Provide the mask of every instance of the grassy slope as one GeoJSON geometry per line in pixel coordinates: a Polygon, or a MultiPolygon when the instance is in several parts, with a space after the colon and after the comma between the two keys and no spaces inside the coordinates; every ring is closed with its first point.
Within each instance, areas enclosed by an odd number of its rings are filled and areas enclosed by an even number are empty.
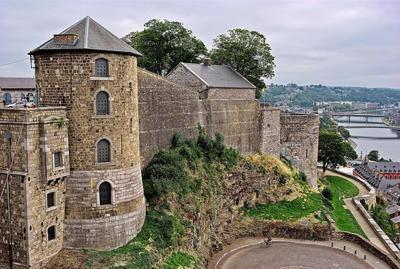
{"type": "Polygon", "coordinates": [[[321,194],[310,192],[304,194],[303,196],[292,201],[283,200],[273,204],[258,204],[255,208],[247,210],[246,215],[250,217],[254,217],[266,219],[271,219],[289,221],[296,221],[306,217],[319,210],[331,214],[335,221],[338,229],[358,234],[365,237],[364,233],[349,210],[343,207],[344,203],[343,199],[358,195],[358,188],[348,181],[340,177],[328,176],[326,182],[332,190],[333,196],[331,203],[332,203],[333,209],[328,206],[321,194]]]}
{"type": "Polygon", "coordinates": [[[346,231],[358,234],[366,237],[364,233],[358,224],[354,217],[349,210],[343,207],[344,203],[343,199],[353,197],[358,195],[359,191],[357,187],[353,184],[345,179],[341,177],[333,176],[327,176],[327,182],[328,182],[333,194],[332,203],[334,210],[332,213],[332,216],[336,222],[337,228],[343,231],[346,231]]]}

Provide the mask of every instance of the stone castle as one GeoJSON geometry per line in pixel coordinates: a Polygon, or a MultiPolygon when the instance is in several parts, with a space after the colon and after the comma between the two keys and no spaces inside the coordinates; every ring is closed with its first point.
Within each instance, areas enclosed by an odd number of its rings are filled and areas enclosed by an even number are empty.
{"type": "Polygon", "coordinates": [[[34,58],[36,85],[39,102],[39,108],[0,108],[0,268],[40,268],[64,247],[73,248],[113,249],[125,244],[139,233],[145,218],[145,201],[141,176],[141,168],[148,163],[156,152],[170,146],[173,133],[179,133],[186,137],[196,137],[198,124],[203,126],[208,134],[221,133],[225,138],[225,143],[245,153],[257,151],[277,156],[282,155],[291,160],[294,165],[305,172],[311,185],[316,187],[317,171],[317,154],[319,119],[317,115],[294,114],[282,114],[279,109],[260,105],[255,98],[255,87],[233,69],[208,63],[198,64],[181,63],[165,78],[137,68],[137,59],[141,54],[87,16],[29,53],[34,58]]]}

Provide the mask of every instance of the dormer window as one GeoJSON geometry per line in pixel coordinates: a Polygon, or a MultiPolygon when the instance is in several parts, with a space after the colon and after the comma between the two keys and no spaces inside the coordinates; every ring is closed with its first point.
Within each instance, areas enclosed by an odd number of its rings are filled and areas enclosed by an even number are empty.
{"type": "Polygon", "coordinates": [[[95,61],[95,76],[98,77],[107,77],[109,76],[108,71],[108,62],[107,60],[103,58],[100,58],[95,61]]]}

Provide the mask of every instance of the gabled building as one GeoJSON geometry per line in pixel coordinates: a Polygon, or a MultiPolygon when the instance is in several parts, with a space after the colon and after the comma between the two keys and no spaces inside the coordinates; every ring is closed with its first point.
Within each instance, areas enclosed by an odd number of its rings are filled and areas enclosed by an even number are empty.
{"type": "Polygon", "coordinates": [[[0,104],[0,107],[13,103],[20,102],[18,101],[25,102],[36,102],[36,89],[35,82],[34,78],[20,77],[0,77],[0,97],[2,101],[0,104]]]}
{"type": "Polygon", "coordinates": [[[190,63],[179,63],[166,77],[167,79],[197,91],[201,99],[217,99],[224,100],[222,99],[239,100],[253,100],[257,97],[255,96],[256,87],[240,74],[228,65],[212,65],[209,59],[205,59],[202,64],[190,63]]]}

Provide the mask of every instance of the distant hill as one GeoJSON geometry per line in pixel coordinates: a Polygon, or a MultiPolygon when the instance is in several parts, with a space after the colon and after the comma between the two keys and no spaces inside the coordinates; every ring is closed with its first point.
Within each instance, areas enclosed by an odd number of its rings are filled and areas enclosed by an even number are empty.
{"type": "Polygon", "coordinates": [[[313,85],[299,86],[295,84],[281,85],[271,84],[266,92],[260,100],[269,102],[275,105],[297,106],[304,107],[313,107],[316,102],[327,101],[341,101],[364,102],[374,102],[382,104],[392,104],[400,102],[400,89],[380,88],[349,87],[333,86],[313,85]]]}

